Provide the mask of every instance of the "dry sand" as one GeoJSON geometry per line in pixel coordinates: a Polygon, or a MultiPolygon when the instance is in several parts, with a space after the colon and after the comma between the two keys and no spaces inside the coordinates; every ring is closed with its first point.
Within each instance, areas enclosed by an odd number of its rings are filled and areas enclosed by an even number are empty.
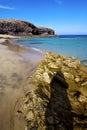
{"type": "MultiPolygon", "coordinates": [[[[0,38],[2,38],[6,39],[9,38],[7,39],[17,38],[17,36],[9,35],[4,34],[0,34],[0,38]]],[[[1,39],[0,40],[1,42],[1,39]]]]}
{"type": "Polygon", "coordinates": [[[23,99],[24,93],[25,91],[29,91],[32,89],[29,84],[27,80],[33,74],[37,67],[37,66],[42,59],[43,57],[43,55],[41,55],[34,51],[26,52],[21,52],[21,48],[19,53],[15,50],[13,51],[9,49],[8,45],[2,45],[1,43],[4,42],[4,39],[0,39],[0,126],[0,130],[25,130],[24,126],[25,126],[24,118],[23,118],[20,113],[20,116],[17,112],[22,102],[22,97],[23,99]]]}

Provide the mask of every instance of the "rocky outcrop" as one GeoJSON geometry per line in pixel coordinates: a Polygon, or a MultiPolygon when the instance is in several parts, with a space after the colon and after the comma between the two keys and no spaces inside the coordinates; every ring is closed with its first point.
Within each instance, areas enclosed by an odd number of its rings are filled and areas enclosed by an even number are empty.
{"type": "Polygon", "coordinates": [[[41,27],[41,28],[36,26],[29,22],[19,20],[15,20],[9,19],[11,20],[0,20],[0,34],[6,34],[18,36],[25,36],[40,35],[45,36],[50,35],[54,35],[55,34],[54,30],[47,28],[45,28],[41,27]]]}
{"type": "Polygon", "coordinates": [[[87,130],[87,67],[80,64],[80,61],[69,57],[63,56],[58,55],[60,54],[55,54],[51,52],[47,52],[45,57],[43,61],[40,64],[37,70],[31,79],[28,83],[32,86],[31,87],[33,86],[34,90],[25,92],[24,104],[21,107],[18,111],[18,112],[23,114],[27,124],[26,126],[26,130],[75,130],[79,130],[77,129],[84,130],[82,129],[87,130]]]}

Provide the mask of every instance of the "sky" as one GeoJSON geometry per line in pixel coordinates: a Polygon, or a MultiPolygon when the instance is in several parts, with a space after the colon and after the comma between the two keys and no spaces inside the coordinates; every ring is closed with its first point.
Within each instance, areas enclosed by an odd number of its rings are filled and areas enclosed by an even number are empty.
{"type": "Polygon", "coordinates": [[[32,23],[37,26],[42,26],[54,29],[56,33],[60,35],[61,34],[87,34],[87,0],[0,0],[0,19],[16,19],[28,21],[32,23]]]}

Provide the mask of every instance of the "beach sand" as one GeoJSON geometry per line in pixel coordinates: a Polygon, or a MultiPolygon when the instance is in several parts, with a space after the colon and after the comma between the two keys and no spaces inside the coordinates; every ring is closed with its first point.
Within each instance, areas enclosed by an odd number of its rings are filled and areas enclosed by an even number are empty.
{"type": "Polygon", "coordinates": [[[24,96],[24,93],[33,89],[33,87],[31,88],[27,80],[35,71],[40,61],[43,59],[44,55],[34,50],[28,51],[26,49],[11,45],[11,42],[10,44],[8,40],[6,45],[5,39],[0,39],[0,130],[24,130],[25,128],[24,116],[23,118],[20,113],[17,113],[18,109],[19,109],[21,104],[22,104],[22,100],[24,96]],[[21,49],[18,49],[19,48],[21,49]]]}
{"type": "MultiPolygon", "coordinates": [[[[13,39],[19,37],[17,36],[8,35],[4,34],[0,34],[0,38],[8,39],[13,39]]],[[[1,43],[1,39],[0,40],[1,43]]]]}

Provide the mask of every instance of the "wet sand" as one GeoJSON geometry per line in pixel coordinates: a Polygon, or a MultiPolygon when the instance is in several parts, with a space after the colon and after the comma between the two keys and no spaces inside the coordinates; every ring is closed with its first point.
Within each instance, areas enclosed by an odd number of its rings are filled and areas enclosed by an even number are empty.
{"type": "Polygon", "coordinates": [[[33,87],[31,87],[27,79],[29,79],[31,76],[35,71],[39,63],[43,58],[44,55],[34,50],[28,51],[22,51],[24,50],[20,48],[18,52],[17,46],[15,49],[11,49],[15,47],[13,47],[9,48],[9,46],[4,44],[3,46],[1,43],[4,42],[4,38],[2,41],[0,38],[0,130],[25,130],[25,125],[24,118],[21,114],[17,112],[19,110],[21,103],[22,105],[22,100],[24,96],[24,93],[33,89],[33,87]]]}

